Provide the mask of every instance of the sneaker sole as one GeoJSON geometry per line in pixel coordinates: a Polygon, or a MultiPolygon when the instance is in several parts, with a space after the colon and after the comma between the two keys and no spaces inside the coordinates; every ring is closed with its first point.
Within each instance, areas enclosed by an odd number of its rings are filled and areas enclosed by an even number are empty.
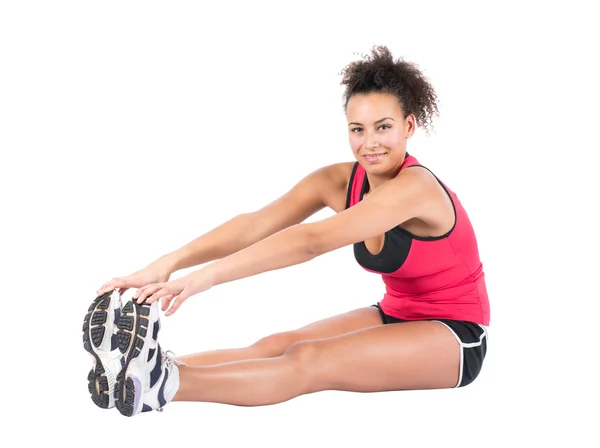
{"type": "Polygon", "coordinates": [[[121,414],[130,417],[140,412],[142,407],[141,398],[143,394],[143,390],[140,377],[134,373],[140,363],[142,371],[146,360],[139,360],[138,357],[143,350],[149,336],[156,340],[157,334],[160,328],[160,324],[157,320],[154,327],[149,332],[149,318],[151,311],[151,304],[138,304],[130,300],[122,309],[122,314],[117,324],[118,330],[117,334],[119,349],[125,356],[125,363],[116,380],[114,392],[115,405],[121,414]]]}
{"type": "Polygon", "coordinates": [[[105,363],[112,362],[110,359],[110,349],[107,351],[105,347],[108,343],[106,338],[112,338],[114,323],[113,307],[111,303],[112,291],[99,296],[92,302],[84,319],[82,330],[83,332],[83,345],[85,350],[92,355],[95,360],[95,365],[90,371],[88,375],[88,388],[92,401],[99,407],[105,409],[112,407],[111,400],[114,388],[114,378],[107,374],[105,363]]]}

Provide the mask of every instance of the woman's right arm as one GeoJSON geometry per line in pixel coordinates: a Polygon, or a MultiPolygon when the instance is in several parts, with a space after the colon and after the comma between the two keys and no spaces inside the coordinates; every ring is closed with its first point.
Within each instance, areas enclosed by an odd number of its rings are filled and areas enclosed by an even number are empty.
{"type": "Polygon", "coordinates": [[[254,212],[240,214],[170,253],[164,255],[146,267],[127,277],[115,278],[105,284],[97,291],[99,295],[119,287],[122,294],[131,287],[141,287],[157,281],[167,281],[173,272],[222,258],[237,252],[292,225],[300,223],[315,213],[327,206],[333,209],[339,209],[344,197],[352,163],[339,163],[318,169],[304,178],[284,195],[262,208],[254,212]]]}
{"type": "Polygon", "coordinates": [[[238,215],[223,224],[204,234],[182,247],[162,257],[170,261],[172,272],[202,264],[231,255],[286,228],[301,222],[327,206],[333,207],[333,203],[346,188],[348,164],[341,163],[327,166],[319,169],[306,176],[284,195],[257,211],[238,215]]]}

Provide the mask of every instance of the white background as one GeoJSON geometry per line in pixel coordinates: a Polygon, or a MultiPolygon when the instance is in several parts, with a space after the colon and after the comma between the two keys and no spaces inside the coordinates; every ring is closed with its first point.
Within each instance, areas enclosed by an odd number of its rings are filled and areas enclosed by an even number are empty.
{"type": "MultiPolygon", "coordinates": [[[[50,2],[6,1],[0,5],[0,147],[2,322],[2,377],[3,437],[16,436],[19,441],[84,446],[190,444],[201,446],[484,446],[522,446],[554,442],[578,447],[597,446],[597,368],[598,262],[598,188],[596,180],[598,100],[597,33],[591,8],[585,2],[461,2],[343,1],[335,7],[326,2],[253,2],[57,1],[50,2]],[[409,151],[457,192],[474,224],[487,277],[492,313],[489,353],[481,375],[470,387],[457,390],[362,394],[323,392],[270,407],[245,408],[207,403],[172,403],[161,413],[146,413],[131,419],[93,406],[87,391],[88,356],[81,346],[81,322],[97,288],[112,277],[128,274],[239,213],[255,210],[285,192],[307,173],[328,163],[352,160],[343,113],[339,71],[375,44],[386,44],[395,55],[417,63],[438,91],[441,115],[431,137],[419,132],[409,143],[409,151]]],[[[174,316],[162,319],[161,343],[178,354],[250,344],[262,336],[377,302],[383,291],[381,280],[358,267],[348,247],[301,265],[224,285],[190,299],[174,316]]]]}

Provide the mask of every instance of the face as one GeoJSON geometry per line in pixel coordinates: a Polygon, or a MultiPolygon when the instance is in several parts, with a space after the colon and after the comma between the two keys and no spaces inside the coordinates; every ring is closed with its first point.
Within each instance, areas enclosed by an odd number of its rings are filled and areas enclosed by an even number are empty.
{"type": "Polygon", "coordinates": [[[357,160],[369,174],[394,177],[405,158],[407,140],[415,133],[415,118],[412,114],[405,118],[401,107],[395,95],[384,93],[370,93],[368,94],[354,94],[347,103],[346,113],[348,124],[349,140],[353,153],[357,160]]]}

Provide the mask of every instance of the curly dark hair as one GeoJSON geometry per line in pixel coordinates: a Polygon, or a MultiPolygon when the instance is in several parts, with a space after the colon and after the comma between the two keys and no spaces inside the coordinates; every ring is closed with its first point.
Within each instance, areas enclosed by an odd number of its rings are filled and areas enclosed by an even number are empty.
{"type": "Polygon", "coordinates": [[[432,127],[433,116],[439,116],[436,93],[429,81],[418,68],[416,64],[408,62],[401,58],[394,59],[389,49],[385,46],[372,46],[371,55],[362,55],[362,59],[350,63],[341,71],[342,79],[340,84],[346,86],[343,98],[345,112],[349,99],[355,94],[365,94],[375,92],[392,94],[396,96],[406,116],[414,113],[416,120],[416,124],[424,129],[427,135],[432,127]]]}

